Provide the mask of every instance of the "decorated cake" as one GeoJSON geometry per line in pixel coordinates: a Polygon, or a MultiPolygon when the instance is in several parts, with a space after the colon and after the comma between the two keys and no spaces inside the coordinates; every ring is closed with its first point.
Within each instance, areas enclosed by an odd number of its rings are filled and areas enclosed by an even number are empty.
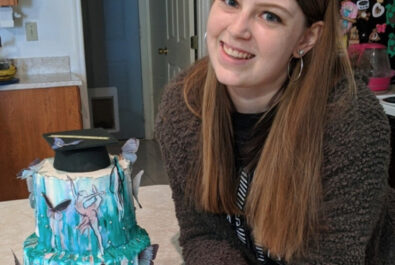
{"type": "MultiPolygon", "coordinates": [[[[138,140],[130,139],[123,148],[123,155],[115,156],[108,156],[109,163],[101,164],[90,168],[96,170],[81,172],[72,166],[69,171],[60,170],[62,162],[56,161],[58,150],[54,158],[50,158],[34,163],[28,168],[22,171],[21,177],[27,180],[30,193],[30,202],[35,211],[36,231],[24,241],[24,265],[49,264],[55,264],[59,265],[68,264],[150,264],[155,255],[158,246],[152,246],[147,232],[136,224],[133,195],[138,203],[137,194],[142,172],[138,172],[131,182],[131,167],[136,158],[135,153],[138,147],[138,140]]],[[[79,140],[74,137],[68,141],[62,138],[53,137],[53,141],[59,148],[73,146],[72,151],[84,140],[84,136],[79,140]]],[[[78,132],[73,133],[78,137],[78,132]]],[[[88,133],[92,133],[91,129],[88,133]]]]}

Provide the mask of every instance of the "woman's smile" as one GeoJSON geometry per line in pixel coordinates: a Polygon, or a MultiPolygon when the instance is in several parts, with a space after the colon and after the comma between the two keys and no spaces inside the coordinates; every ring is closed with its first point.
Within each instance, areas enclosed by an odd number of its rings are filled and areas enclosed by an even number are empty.
{"type": "Polygon", "coordinates": [[[222,41],[220,41],[220,46],[221,46],[224,53],[234,59],[239,60],[248,60],[253,58],[256,56],[253,54],[238,48],[233,47],[222,41]]]}

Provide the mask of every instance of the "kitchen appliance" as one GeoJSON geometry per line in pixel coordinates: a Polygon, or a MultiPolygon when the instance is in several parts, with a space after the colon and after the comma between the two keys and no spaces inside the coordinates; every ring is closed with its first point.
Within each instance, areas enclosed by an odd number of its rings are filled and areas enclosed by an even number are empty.
{"type": "Polygon", "coordinates": [[[370,75],[368,85],[371,90],[375,92],[382,92],[386,91],[389,87],[391,80],[391,78],[395,75],[395,71],[391,69],[390,61],[387,53],[387,49],[385,45],[380,44],[376,43],[365,43],[361,44],[354,44],[350,45],[348,50],[351,61],[354,67],[364,69],[368,71],[370,75]]]}

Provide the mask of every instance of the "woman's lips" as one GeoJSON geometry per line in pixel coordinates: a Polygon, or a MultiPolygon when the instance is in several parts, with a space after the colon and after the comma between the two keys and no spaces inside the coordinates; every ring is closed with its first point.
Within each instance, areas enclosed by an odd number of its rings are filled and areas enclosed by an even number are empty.
{"type": "Polygon", "coordinates": [[[251,59],[256,56],[255,55],[245,51],[239,50],[241,49],[234,48],[228,45],[222,41],[220,41],[220,44],[223,49],[223,50],[225,53],[227,55],[235,59],[240,60],[246,60],[251,59]]]}

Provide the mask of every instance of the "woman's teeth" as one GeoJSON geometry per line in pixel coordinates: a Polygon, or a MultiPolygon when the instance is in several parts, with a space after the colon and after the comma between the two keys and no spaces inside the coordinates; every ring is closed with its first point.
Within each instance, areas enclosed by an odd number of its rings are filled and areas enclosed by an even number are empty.
{"type": "Polygon", "coordinates": [[[254,57],[252,54],[238,51],[226,46],[227,45],[223,45],[223,48],[226,54],[237,59],[250,59],[254,57]]]}

